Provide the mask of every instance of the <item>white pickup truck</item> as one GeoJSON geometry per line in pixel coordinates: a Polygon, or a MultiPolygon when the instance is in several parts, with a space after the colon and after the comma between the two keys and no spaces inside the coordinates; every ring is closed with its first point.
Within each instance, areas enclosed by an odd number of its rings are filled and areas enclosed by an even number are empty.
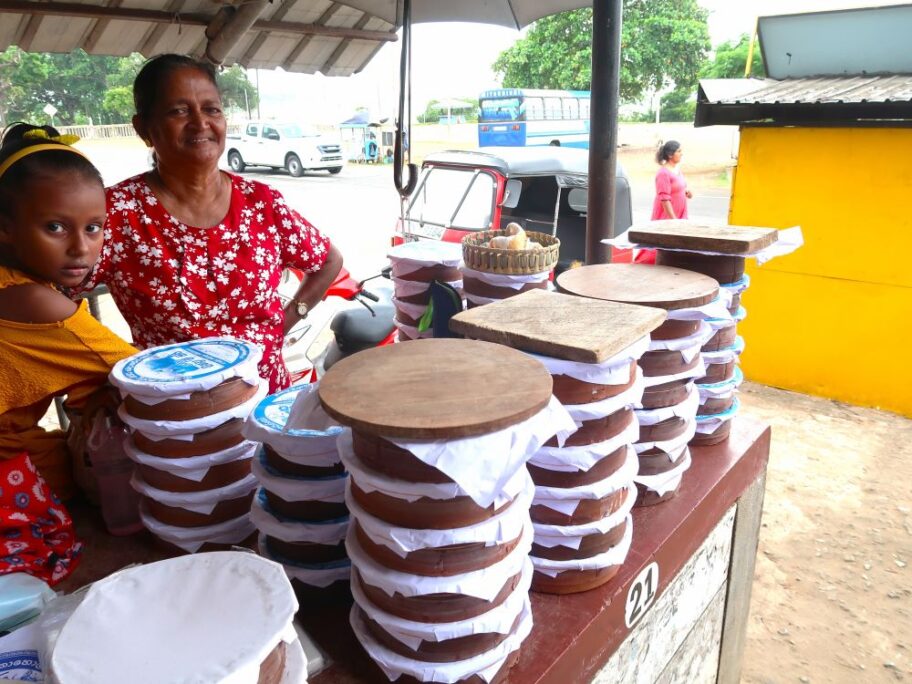
{"type": "Polygon", "coordinates": [[[240,173],[248,166],[263,166],[286,169],[293,177],[299,177],[307,170],[325,169],[331,174],[337,174],[342,170],[344,163],[341,141],[321,134],[316,130],[298,124],[257,121],[250,121],[245,126],[241,135],[227,135],[225,153],[228,166],[235,172],[240,173]]]}

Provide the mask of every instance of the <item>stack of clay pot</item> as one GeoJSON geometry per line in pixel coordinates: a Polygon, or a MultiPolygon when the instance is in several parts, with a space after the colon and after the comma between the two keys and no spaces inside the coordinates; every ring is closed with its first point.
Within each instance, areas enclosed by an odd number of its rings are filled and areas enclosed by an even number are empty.
{"type": "Polygon", "coordinates": [[[727,439],[730,433],[732,420],[740,406],[735,394],[744,377],[737,365],[744,348],[744,340],[737,333],[737,325],[747,314],[740,302],[741,296],[748,286],[750,277],[744,273],[745,257],[736,256],[717,256],[679,251],[657,250],[657,264],[686,264],[687,269],[714,277],[720,284],[718,312],[705,320],[712,331],[712,336],[701,349],[706,373],[697,382],[699,404],[695,434],[689,444],[696,445],[712,445],[727,439]]]}
{"type": "Polygon", "coordinates": [[[320,408],[316,394],[316,385],[298,385],[265,398],[248,418],[244,431],[248,439],[261,443],[262,447],[252,467],[260,486],[251,507],[251,517],[259,532],[259,553],[282,564],[301,600],[312,600],[316,594],[337,597],[346,595],[350,576],[350,564],[343,544],[350,523],[344,496],[347,477],[335,443],[342,428],[330,420],[320,408]]]}
{"type": "Polygon", "coordinates": [[[248,512],[257,482],[250,469],[256,446],[242,437],[243,420],[266,394],[269,385],[258,377],[257,364],[262,354],[257,346],[231,338],[209,338],[201,340],[148,349],[118,363],[111,372],[111,380],[125,398],[118,414],[133,432],[124,448],[136,465],[131,485],[141,496],[140,516],[146,528],[170,549],[192,552],[225,548],[248,541],[254,531],[248,512]]]}
{"type": "Polygon", "coordinates": [[[535,571],[532,587],[535,591],[560,594],[586,591],[609,581],[618,572],[629,551],[633,530],[630,512],[638,495],[634,482],[638,469],[638,457],[632,446],[640,432],[634,409],[640,403],[644,384],[637,362],[649,346],[649,333],[666,318],[659,310],[535,290],[485,307],[464,312],[451,320],[450,329],[466,336],[500,342],[528,352],[551,372],[554,395],[569,413],[577,429],[567,437],[555,435],[527,461],[536,489],[531,513],[535,534],[531,555],[535,571]]]}
{"type": "Polygon", "coordinates": [[[432,240],[421,240],[402,244],[392,248],[388,254],[391,265],[394,288],[395,324],[398,329],[398,340],[403,341],[433,337],[431,328],[419,332],[419,324],[428,309],[431,297],[430,286],[435,281],[448,284],[461,291],[462,281],[458,266],[461,260],[461,248],[459,244],[432,240]]]}
{"type": "Polygon", "coordinates": [[[388,678],[424,682],[500,681],[518,657],[518,649],[533,626],[528,592],[533,570],[528,557],[533,532],[528,513],[534,489],[524,466],[527,455],[545,440],[555,413],[550,402],[550,378],[539,364],[519,353],[497,345],[456,339],[432,339],[368,350],[335,364],[322,380],[319,392],[328,414],[353,427],[339,438],[340,454],[351,476],[346,496],[353,522],[346,542],[352,565],[352,626],[358,640],[388,678]]]}
{"type": "Polygon", "coordinates": [[[560,288],[575,294],[660,308],[667,312],[667,320],[651,333],[648,349],[639,360],[645,386],[642,398],[635,412],[641,433],[634,447],[639,456],[639,473],[635,479],[640,494],[636,505],[650,505],[669,499],[677,492],[691,460],[688,444],[695,434],[699,395],[694,382],[705,374],[701,349],[713,333],[706,319],[726,310],[717,300],[718,284],[711,278],[695,273],[664,267],[630,264],[613,264],[584,267],[565,272],[558,280],[560,288]]]}
{"type": "Polygon", "coordinates": [[[721,311],[707,320],[714,333],[701,350],[707,373],[697,381],[700,403],[693,445],[711,445],[725,440],[730,435],[732,420],[739,408],[736,392],[743,379],[737,365],[745,343],[737,334],[737,324],[747,316],[740,299],[750,282],[744,268],[747,257],[759,257],[761,253],[779,240],[779,233],[775,229],[724,225],[709,225],[685,220],[653,222],[630,228],[629,239],[641,245],[657,248],[655,263],[700,273],[716,280],[721,285],[719,295],[721,311]]]}

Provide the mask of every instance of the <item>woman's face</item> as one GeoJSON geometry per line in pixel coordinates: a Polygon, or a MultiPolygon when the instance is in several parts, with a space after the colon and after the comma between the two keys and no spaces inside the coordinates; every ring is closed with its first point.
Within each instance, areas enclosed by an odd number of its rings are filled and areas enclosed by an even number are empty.
{"type": "Polygon", "coordinates": [[[680,147],[669,157],[669,161],[674,164],[678,164],[681,160],[683,155],[683,151],[681,147],[680,147]]]}
{"type": "Polygon", "coordinates": [[[215,167],[223,151],[225,143],[226,123],[218,90],[205,73],[191,66],[170,72],[160,86],[155,105],[147,120],[134,119],[134,125],[142,138],[151,144],[162,166],[179,165],[199,165],[215,167]]]}

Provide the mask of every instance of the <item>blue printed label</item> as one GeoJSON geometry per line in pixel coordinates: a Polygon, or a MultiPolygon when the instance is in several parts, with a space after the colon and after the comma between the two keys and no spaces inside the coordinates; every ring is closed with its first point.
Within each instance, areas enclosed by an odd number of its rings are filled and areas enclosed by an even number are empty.
{"type": "Polygon", "coordinates": [[[139,354],[127,362],[122,371],[125,378],[134,381],[146,383],[163,383],[178,382],[202,378],[216,374],[241,364],[251,356],[251,347],[243,343],[227,340],[200,340],[153,349],[139,354]]]}
{"type": "Polygon", "coordinates": [[[0,680],[14,679],[26,682],[43,682],[45,678],[42,673],[37,650],[27,650],[0,652],[0,680]]]}
{"type": "MultiPolygon", "coordinates": [[[[253,413],[253,419],[266,429],[282,433],[287,423],[293,405],[302,391],[316,391],[315,387],[308,385],[296,385],[265,398],[255,409],[253,413]]],[[[299,429],[289,430],[285,433],[292,436],[311,437],[338,434],[343,428],[336,426],[324,431],[320,430],[299,429]]]]}

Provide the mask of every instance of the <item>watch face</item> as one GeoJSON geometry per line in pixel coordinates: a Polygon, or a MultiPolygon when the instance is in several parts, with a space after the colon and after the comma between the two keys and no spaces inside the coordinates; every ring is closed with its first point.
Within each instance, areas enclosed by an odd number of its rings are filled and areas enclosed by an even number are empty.
{"type": "Polygon", "coordinates": [[[297,313],[299,316],[304,317],[308,314],[309,309],[307,304],[303,302],[298,302],[296,305],[297,313]]]}

